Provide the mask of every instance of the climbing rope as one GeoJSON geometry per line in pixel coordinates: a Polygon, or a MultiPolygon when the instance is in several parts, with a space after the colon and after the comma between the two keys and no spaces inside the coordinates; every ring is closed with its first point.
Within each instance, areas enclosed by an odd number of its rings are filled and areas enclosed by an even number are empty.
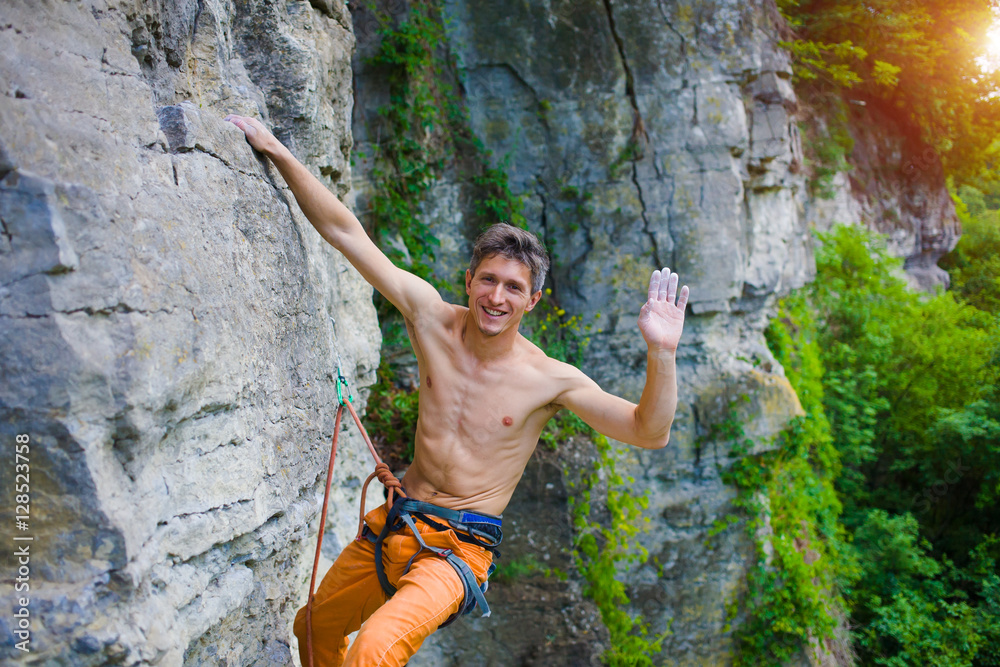
{"type": "Polygon", "coordinates": [[[376,477],[388,490],[388,506],[392,506],[395,494],[406,497],[400,482],[392,473],[388,466],[382,461],[353,406],[353,400],[346,377],[342,374],[338,356],[338,375],[336,386],[339,405],[336,414],[334,431],[331,444],[331,449],[320,521],[319,532],[306,609],[306,636],[309,667],[313,667],[312,630],[312,610],[316,580],[326,520],[338,439],[344,408],[348,409],[356,424],[376,463],[375,471],[367,478],[362,488],[361,496],[359,526],[356,539],[361,541],[364,524],[366,491],[369,484],[376,477]],[[343,393],[347,390],[346,399],[343,393]]]}

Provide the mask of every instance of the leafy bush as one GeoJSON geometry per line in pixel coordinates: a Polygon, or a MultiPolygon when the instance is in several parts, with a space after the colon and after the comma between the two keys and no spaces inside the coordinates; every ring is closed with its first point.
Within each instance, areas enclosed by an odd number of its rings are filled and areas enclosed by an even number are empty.
{"type": "MultiPolygon", "coordinates": [[[[899,262],[887,256],[882,239],[859,228],[840,227],[820,240],[816,282],[781,302],[780,315],[768,331],[769,344],[789,374],[817,431],[813,459],[818,471],[830,473],[842,508],[826,501],[817,535],[837,536],[838,517],[850,540],[828,540],[838,590],[847,602],[856,649],[863,664],[905,665],[909,664],[996,665],[997,643],[996,565],[1000,516],[996,503],[1000,476],[1000,404],[998,397],[1000,334],[997,318],[945,293],[929,297],[908,291],[899,273],[899,262]],[[827,424],[832,451],[823,455],[823,423],[827,424]]],[[[795,503],[808,508],[808,492],[795,503]]],[[[787,562],[780,576],[788,577],[787,562]]]]}
{"type": "Polygon", "coordinates": [[[951,279],[951,290],[964,301],[984,311],[1000,315],[1000,209],[1000,202],[993,209],[983,192],[970,186],[964,186],[959,190],[960,198],[955,196],[956,210],[962,225],[962,235],[955,249],[943,258],[940,265],[949,272],[951,279]]]}

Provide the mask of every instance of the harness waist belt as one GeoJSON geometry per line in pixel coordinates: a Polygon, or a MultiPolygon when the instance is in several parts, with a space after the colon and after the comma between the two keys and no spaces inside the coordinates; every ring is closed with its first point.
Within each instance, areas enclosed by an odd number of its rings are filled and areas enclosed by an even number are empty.
{"type": "MultiPolygon", "coordinates": [[[[491,612],[484,596],[488,586],[488,581],[480,586],[469,566],[450,549],[442,549],[426,544],[414,522],[414,515],[436,530],[443,531],[449,528],[432,520],[428,516],[445,520],[451,527],[457,530],[456,536],[461,541],[477,545],[499,556],[496,548],[502,540],[502,518],[480,513],[443,508],[429,503],[401,496],[396,498],[388,513],[384,526],[377,537],[366,525],[363,535],[375,545],[375,560],[376,574],[387,596],[392,597],[396,591],[385,574],[382,559],[382,545],[389,533],[401,529],[405,526],[409,527],[420,545],[420,549],[412,555],[406,569],[407,573],[418,553],[427,550],[446,560],[455,570],[463,584],[465,595],[457,613],[444,622],[441,627],[448,625],[460,616],[469,613],[476,607],[480,607],[483,616],[489,616],[491,612]]],[[[487,577],[495,570],[495,564],[491,564],[487,577]]]]}
{"type": "Polygon", "coordinates": [[[406,504],[406,509],[412,513],[422,513],[442,519],[459,523],[476,523],[487,524],[502,527],[502,517],[493,515],[463,510],[455,510],[442,507],[426,502],[405,497],[400,501],[406,504]]]}

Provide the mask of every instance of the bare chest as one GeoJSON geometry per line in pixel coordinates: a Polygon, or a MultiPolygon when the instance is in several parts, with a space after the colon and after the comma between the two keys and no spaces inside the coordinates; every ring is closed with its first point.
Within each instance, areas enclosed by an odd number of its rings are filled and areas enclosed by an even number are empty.
{"type": "Polygon", "coordinates": [[[420,398],[421,429],[425,435],[435,440],[455,440],[470,445],[495,446],[502,443],[534,443],[548,415],[544,414],[547,401],[544,384],[539,382],[534,371],[521,365],[482,368],[463,366],[451,358],[437,364],[427,364],[422,370],[420,398]]]}

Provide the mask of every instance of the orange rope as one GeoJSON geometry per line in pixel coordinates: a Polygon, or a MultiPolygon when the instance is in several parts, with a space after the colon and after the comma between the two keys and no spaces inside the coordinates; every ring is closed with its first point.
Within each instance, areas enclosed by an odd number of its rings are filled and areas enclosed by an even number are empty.
{"type": "Polygon", "coordinates": [[[309,667],[313,667],[312,632],[312,608],[318,567],[326,519],[338,438],[340,430],[344,406],[348,408],[376,463],[375,471],[367,478],[362,488],[359,527],[356,539],[361,540],[364,524],[366,490],[371,480],[376,477],[388,490],[388,505],[392,505],[395,493],[405,497],[400,481],[394,476],[389,468],[380,458],[359,417],[350,401],[342,401],[338,407],[336,415],[335,426],[332,442],[319,529],[319,536],[315,554],[306,609],[306,619],[307,649],[309,660],[309,667]]]}

